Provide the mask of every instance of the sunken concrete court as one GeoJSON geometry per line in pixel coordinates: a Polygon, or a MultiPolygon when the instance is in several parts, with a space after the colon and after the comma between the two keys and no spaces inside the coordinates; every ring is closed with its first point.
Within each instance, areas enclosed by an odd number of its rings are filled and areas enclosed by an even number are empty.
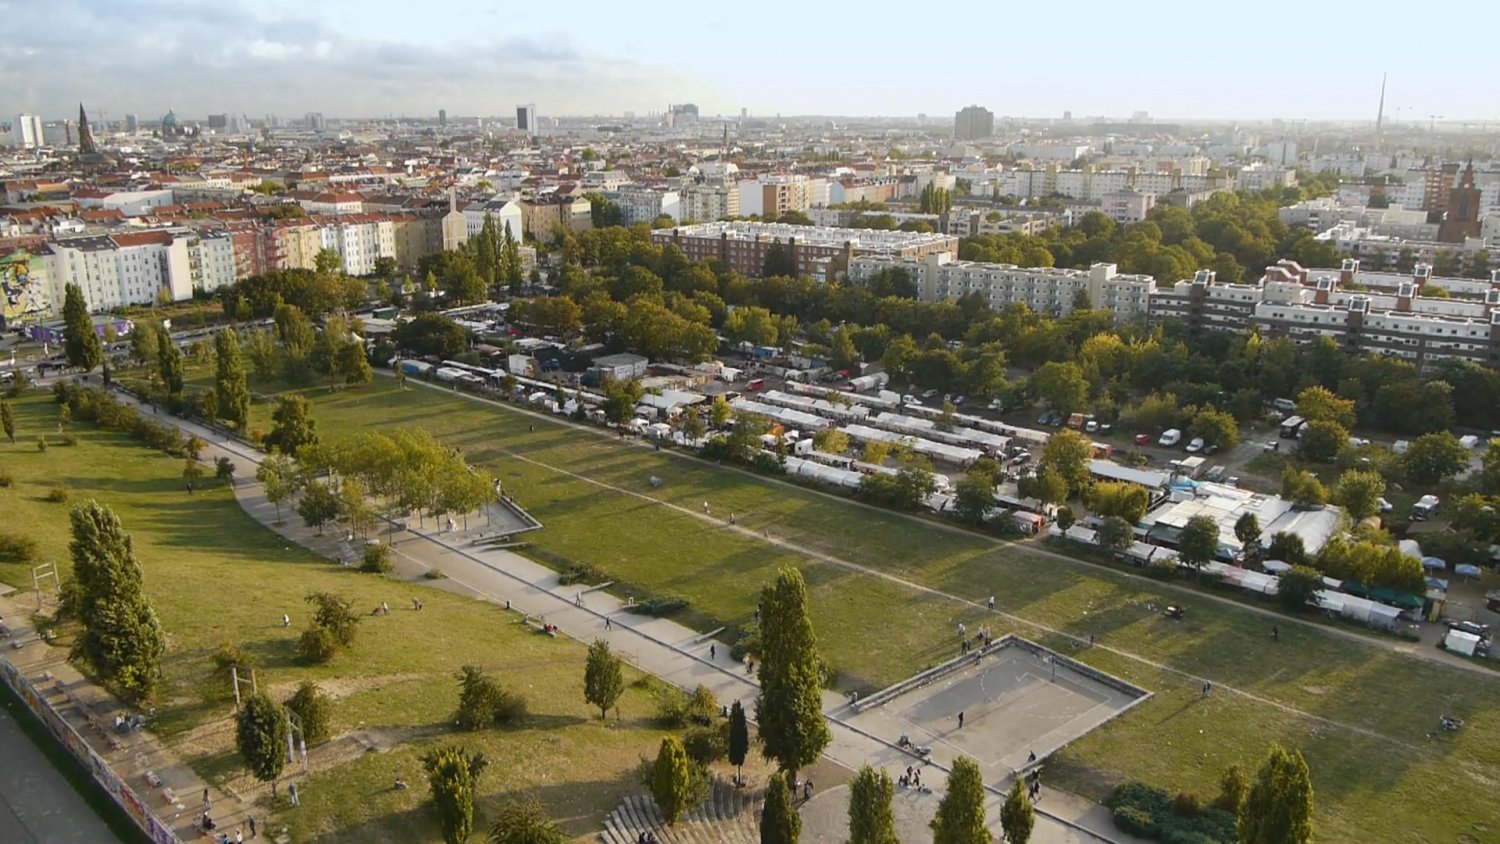
{"type": "Polygon", "coordinates": [[[1035,751],[1038,761],[1147,698],[1148,692],[1019,638],[1008,636],[993,642],[988,648],[941,665],[879,693],[843,716],[842,720],[882,740],[894,743],[905,734],[913,744],[931,747],[931,759],[945,766],[961,754],[979,760],[987,786],[997,787],[1027,765],[1028,754],[1035,751]],[[962,728],[958,724],[959,711],[965,716],[962,728]]]}

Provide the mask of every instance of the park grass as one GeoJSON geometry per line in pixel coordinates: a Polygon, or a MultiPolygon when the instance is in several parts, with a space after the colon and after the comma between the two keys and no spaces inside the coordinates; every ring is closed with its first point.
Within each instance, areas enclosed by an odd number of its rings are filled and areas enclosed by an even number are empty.
{"type": "MultiPolygon", "coordinates": [[[[1500,828],[1500,809],[1475,786],[1500,781],[1500,750],[1484,738],[1500,728],[1500,679],[1397,654],[1391,648],[1289,623],[1273,645],[1266,617],[1138,578],[889,513],[579,430],[557,420],[491,406],[413,385],[403,392],[381,379],[355,390],[308,390],[322,432],[331,440],[364,425],[424,427],[494,474],[548,528],[529,536],[535,557],[555,567],[579,561],[598,566],[635,594],[680,594],[693,600],[690,621],[701,628],[746,623],[758,589],[782,563],[795,563],[806,573],[821,650],[842,672],[842,688],[867,689],[887,684],[955,651],[954,623],[974,624],[985,615],[978,605],[992,594],[1004,615],[986,620],[994,633],[1016,631],[1072,651],[1077,640],[1049,634],[1043,627],[1096,638],[1100,646],[1078,657],[1154,691],[1145,705],[1067,748],[1053,763],[1059,777],[1092,797],[1119,780],[1134,777],[1211,796],[1224,763],[1254,768],[1272,739],[1301,748],[1308,756],[1319,798],[1318,829],[1327,840],[1451,840],[1462,833],[1482,839],[1500,828]],[[706,499],[720,519],[734,512],[739,526],[921,585],[921,590],[793,551],[659,505],[664,501],[696,512],[706,499]],[[1465,731],[1429,739],[1440,713],[1467,719],[1465,731]],[[1197,704],[1202,677],[1257,697],[1221,694],[1197,704]],[[1185,604],[1188,621],[1168,623],[1146,605],[1185,604]]],[[[253,407],[251,427],[268,427],[269,404],[253,407]]]]}
{"type": "MultiPolygon", "coordinates": [[[[254,522],[217,481],[189,496],[180,477],[183,462],[149,450],[122,435],[74,424],[80,444],[37,452],[34,434],[57,424],[51,396],[37,392],[16,402],[18,444],[0,446],[0,462],[15,479],[14,487],[0,490],[0,507],[11,529],[23,529],[39,539],[41,559],[56,561],[67,574],[68,506],[42,500],[59,481],[72,489],[74,502],[92,497],[113,508],[129,532],[144,571],[146,590],[169,636],[158,733],[206,779],[243,792],[252,786],[232,748],[232,694],[213,674],[211,655],[220,642],[232,642],[251,654],[260,688],[284,699],[303,678],[317,680],[336,697],[332,742],[311,752],[312,772],[298,809],[260,816],[263,826],[287,826],[297,841],[436,841],[438,837],[420,767],[420,755],[451,740],[485,753],[492,763],[478,792],[481,811],[520,794],[536,795],[572,836],[592,832],[623,795],[640,791],[631,774],[642,755],[653,754],[663,733],[649,722],[656,707],[648,692],[631,686],[620,703],[621,720],[600,721],[581,695],[584,647],[571,641],[535,635],[517,617],[491,604],[424,586],[355,572],[314,556],[254,522]],[[355,645],[325,666],[303,667],[294,660],[294,641],[309,617],[303,596],[314,589],[346,595],[361,614],[385,600],[394,608],[388,617],[363,616],[355,645]],[[456,734],[450,724],[457,694],[456,673],[463,664],[476,664],[528,698],[531,715],[522,728],[456,734]],[[422,595],[423,612],[405,610],[413,593],[422,595]],[[398,775],[413,786],[399,793],[390,787],[398,775]],[[289,629],[279,623],[283,611],[295,620],[289,629]],[[367,754],[367,743],[387,751],[367,754]]],[[[30,589],[30,564],[0,562],[0,580],[30,589]]]]}

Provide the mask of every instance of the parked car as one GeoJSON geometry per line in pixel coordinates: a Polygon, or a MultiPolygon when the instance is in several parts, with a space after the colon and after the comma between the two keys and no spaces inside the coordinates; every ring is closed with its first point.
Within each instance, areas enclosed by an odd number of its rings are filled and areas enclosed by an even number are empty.
{"type": "Polygon", "coordinates": [[[1391,512],[1394,508],[1393,504],[1386,499],[1382,497],[1377,499],[1377,505],[1380,513],[1384,513],[1391,512]]]}
{"type": "Polygon", "coordinates": [[[1218,453],[1220,447],[1216,444],[1208,444],[1203,448],[1203,453],[1210,456],[1218,453]]]}
{"type": "Polygon", "coordinates": [[[1456,621],[1449,620],[1445,625],[1450,629],[1477,636],[1483,640],[1488,640],[1491,634],[1489,625],[1468,620],[1456,621]]]}
{"type": "Polygon", "coordinates": [[[921,397],[928,400],[936,398],[940,394],[940,390],[935,389],[929,389],[923,392],[921,397]]]}
{"type": "Polygon", "coordinates": [[[1094,420],[1088,420],[1085,425],[1085,431],[1091,433],[1097,432],[1099,428],[1099,423],[1094,420]]]}
{"type": "Polygon", "coordinates": [[[1004,408],[1003,401],[998,398],[990,400],[987,406],[988,410],[996,412],[1003,412],[1004,408]]]}
{"type": "Polygon", "coordinates": [[[964,405],[968,401],[967,396],[962,394],[955,397],[952,401],[955,406],[960,406],[964,405]]]}
{"type": "Polygon", "coordinates": [[[1143,433],[1139,433],[1134,436],[1133,442],[1137,445],[1150,445],[1154,439],[1151,434],[1143,433]]]}
{"type": "Polygon", "coordinates": [[[1197,453],[1203,450],[1205,445],[1203,438],[1199,437],[1191,440],[1186,447],[1186,451],[1189,453],[1197,453]]]}
{"type": "Polygon", "coordinates": [[[1011,461],[1012,465],[1020,465],[1030,460],[1032,455],[1027,451],[1022,451],[1013,457],[1011,461]]]}
{"type": "Polygon", "coordinates": [[[1180,430],[1173,428],[1164,432],[1158,440],[1158,444],[1162,447],[1170,448],[1176,445],[1181,441],[1182,435],[1180,430]]]}
{"type": "Polygon", "coordinates": [[[1101,423],[1098,428],[1098,432],[1102,434],[1108,434],[1112,433],[1113,424],[1109,423],[1101,423]]]}

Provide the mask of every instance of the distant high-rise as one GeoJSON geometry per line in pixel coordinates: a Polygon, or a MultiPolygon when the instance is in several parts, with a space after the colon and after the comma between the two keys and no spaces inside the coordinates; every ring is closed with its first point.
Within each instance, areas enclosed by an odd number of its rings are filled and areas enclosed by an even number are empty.
{"type": "Polygon", "coordinates": [[[674,105],[670,107],[673,118],[672,125],[677,126],[681,126],[699,123],[699,108],[694,104],[688,103],[684,104],[674,105]]]}
{"type": "Polygon", "coordinates": [[[955,138],[961,140],[974,140],[993,137],[994,115],[989,110],[975,105],[971,105],[957,112],[955,116],[955,138]]]}
{"type": "Polygon", "coordinates": [[[321,131],[325,129],[326,123],[324,116],[321,112],[309,112],[306,116],[306,120],[309,129],[316,131],[321,131]]]}
{"type": "Polygon", "coordinates": [[[35,115],[22,114],[17,116],[12,126],[12,145],[19,149],[35,149],[44,145],[42,119],[35,115]]]}
{"type": "Polygon", "coordinates": [[[222,113],[220,114],[209,114],[207,117],[207,125],[210,130],[223,130],[227,129],[228,123],[228,113],[222,113]]]}
{"type": "Polygon", "coordinates": [[[139,120],[137,115],[132,113],[125,114],[125,128],[127,133],[133,134],[139,131],[139,120]]]}
{"type": "Polygon", "coordinates": [[[742,121],[748,119],[748,107],[741,107],[740,118],[742,121]]]}
{"type": "Polygon", "coordinates": [[[517,105],[516,112],[516,129],[529,134],[535,134],[538,129],[536,118],[536,106],[533,104],[517,105]]]}
{"type": "Polygon", "coordinates": [[[1383,125],[1383,115],[1387,76],[1383,73],[1375,130],[1378,137],[1382,131],[1383,125]]]}
{"type": "Polygon", "coordinates": [[[83,105],[80,101],[79,108],[79,152],[84,155],[97,154],[98,149],[83,105]]]}
{"type": "Polygon", "coordinates": [[[438,116],[438,120],[439,126],[445,127],[447,123],[447,114],[445,109],[439,109],[438,116]]]}

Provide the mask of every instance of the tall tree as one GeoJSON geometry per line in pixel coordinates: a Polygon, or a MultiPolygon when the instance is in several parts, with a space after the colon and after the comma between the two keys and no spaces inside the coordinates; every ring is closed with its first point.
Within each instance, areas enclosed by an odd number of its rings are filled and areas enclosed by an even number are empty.
{"type": "Polygon", "coordinates": [[[273,795],[276,791],[276,781],[286,765],[289,725],[284,709],[263,693],[258,693],[249,697],[236,715],[235,735],[236,747],[245,765],[258,780],[271,783],[273,795]]]}
{"type": "Polygon", "coordinates": [[[1360,520],[1376,514],[1379,510],[1379,501],[1385,492],[1386,484],[1379,472],[1371,470],[1350,469],[1342,474],[1335,483],[1331,491],[1331,500],[1345,508],[1353,519],[1360,520]]]}
{"type": "Polygon", "coordinates": [[[666,736],[662,741],[652,770],[651,791],[654,801],[668,824],[675,824],[687,809],[692,787],[692,772],[690,763],[684,747],[680,740],[673,736],[666,736]]]}
{"type": "Polygon", "coordinates": [[[323,525],[334,520],[339,512],[339,499],[327,484],[319,480],[313,480],[304,485],[302,497],[296,508],[306,526],[315,527],[321,536],[323,525]]]}
{"type": "Polygon", "coordinates": [[[265,497],[276,509],[278,524],[280,521],[280,505],[293,495],[295,484],[294,478],[295,472],[293,464],[285,455],[274,453],[261,462],[256,471],[256,479],[262,483],[265,497]]]}
{"type": "Polygon", "coordinates": [[[74,646],[74,653],[86,661],[127,700],[137,701],[149,696],[159,678],[161,657],[165,649],[164,635],[157,617],[143,592],[141,567],[134,553],[131,538],[124,530],[115,514],[108,508],[90,499],[75,506],[70,513],[72,539],[69,545],[77,588],[77,613],[83,629],[74,646]]]}
{"type": "Polygon", "coordinates": [[[158,336],[158,370],[163,385],[167,390],[169,394],[176,395],[182,392],[184,380],[182,355],[180,349],[167,332],[160,332],[158,336]]]}
{"type": "Polygon", "coordinates": [[[729,725],[728,748],[728,761],[737,767],[737,780],[742,774],[742,767],[749,751],[749,736],[747,719],[742,705],[737,699],[731,707],[729,725]]]}
{"type": "Polygon", "coordinates": [[[1001,824],[1007,844],[1027,844],[1032,834],[1035,823],[1034,809],[1021,777],[1016,777],[1001,809],[1001,824]]]}
{"type": "Polygon", "coordinates": [[[792,796],[789,784],[791,775],[786,772],[778,772],[771,776],[764,801],[760,821],[760,844],[797,844],[801,829],[800,817],[792,806],[792,796]]]}
{"type": "Polygon", "coordinates": [[[1313,792],[1307,765],[1300,751],[1294,749],[1289,752],[1273,741],[1266,759],[1259,770],[1240,809],[1238,823],[1240,844],[1306,844],[1312,837],[1313,792]]]}
{"type": "Polygon", "coordinates": [[[900,844],[900,840],[895,831],[892,804],[894,791],[892,781],[884,769],[876,769],[866,764],[859,771],[851,784],[850,800],[848,809],[849,825],[848,844],[900,844]]]}
{"type": "Polygon", "coordinates": [[[273,427],[264,440],[267,449],[275,449],[288,456],[295,457],[301,449],[318,441],[316,421],[311,418],[309,402],[301,394],[292,393],[279,397],[277,406],[272,415],[273,427]]]}
{"type": "Polygon", "coordinates": [[[534,797],[523,801],[508,801],[496,811],[489,835],[489,844],[565,844],[568,838],[545,813],[540,804],[534,797]]]}
{"type": "Polygon", "coordinates": [[[80,286],[68,283],[65,288],[64,317],[64,352],[69,365],[89,372],[104,361],[103,347],[90,318],[80,286]]]}
{"type": "Polygon", "coordinates": [[[1236,537],[1242,544],[1247,546],[1259,539],[1262,529],[1255,513],[1247,512],[1240,516],[1234,526],[1234,533],[1236,537]]]}
{"type": "Polygon", "coordinates": [[[978,762],[968,757],[960,757],[954,760],[948,779],[946,792],[931,823],[934,834],[934,844],[990,844],[992,840],[987,828],[984,805],[985,793],[978,762]]]}
{"type": "Polygon", "coordinates": [[[1196,568],[1200,568],[1214,559],[1219,550],[1219,534],[1217,522],[1211,517],[1204,515],[1190,517],[1179,536],[1179,553],[1183,561],[1196,568]]]}
{"type": "Polygon", "coordinates": [[[250,395],[247,384],[247,372],[241,355],[237,332],[232,329],[223,329],[214,336],[216,358],[215,391],[218,412],[228,421],[234,423],[237,428],[243,429],[248,418],[250,395]]]}
{"type": "Polygon", "coordinates": [[[797,769],[816,761],[832,739],[821,710],[821,673],[814,632],[808,610],[805,584],[800,571],[792,567],[782,567],[772,583],[763,588],[759,603],[762,648],[758,674],[762,692],[756,703],[759,738],[765,755],[775,761],[793,782],[797,769]]]}
{"type": "Polygon", "coordinates": [[[435,749],[422,757],[423,766],[428,776],[431,792],[439,819],[442,837],[446,844],[463,844],[473,831],[474,800],[478,780],[488,763],[482,753],[471,753],[456,745],[435,749]]]}
{"type": "Polygon", "coordinates": [[[524,280],[523,267],[520,252],[520,245],[508,225],[503,227],[503,231],[497,257],[496,283],[506,286],[512,296],[519,295],[524,280]]]}
{"type": "Polygon", "coordinates": [[[620,659],[613,654],[608,642],[602,639],[598,639],[590,645],[587,655],[584,688],[586,701],[591,704],[600,708],[602,720],[606,717],[608,709],[616,705],[624,690],[624,681],[620,659]]]}

